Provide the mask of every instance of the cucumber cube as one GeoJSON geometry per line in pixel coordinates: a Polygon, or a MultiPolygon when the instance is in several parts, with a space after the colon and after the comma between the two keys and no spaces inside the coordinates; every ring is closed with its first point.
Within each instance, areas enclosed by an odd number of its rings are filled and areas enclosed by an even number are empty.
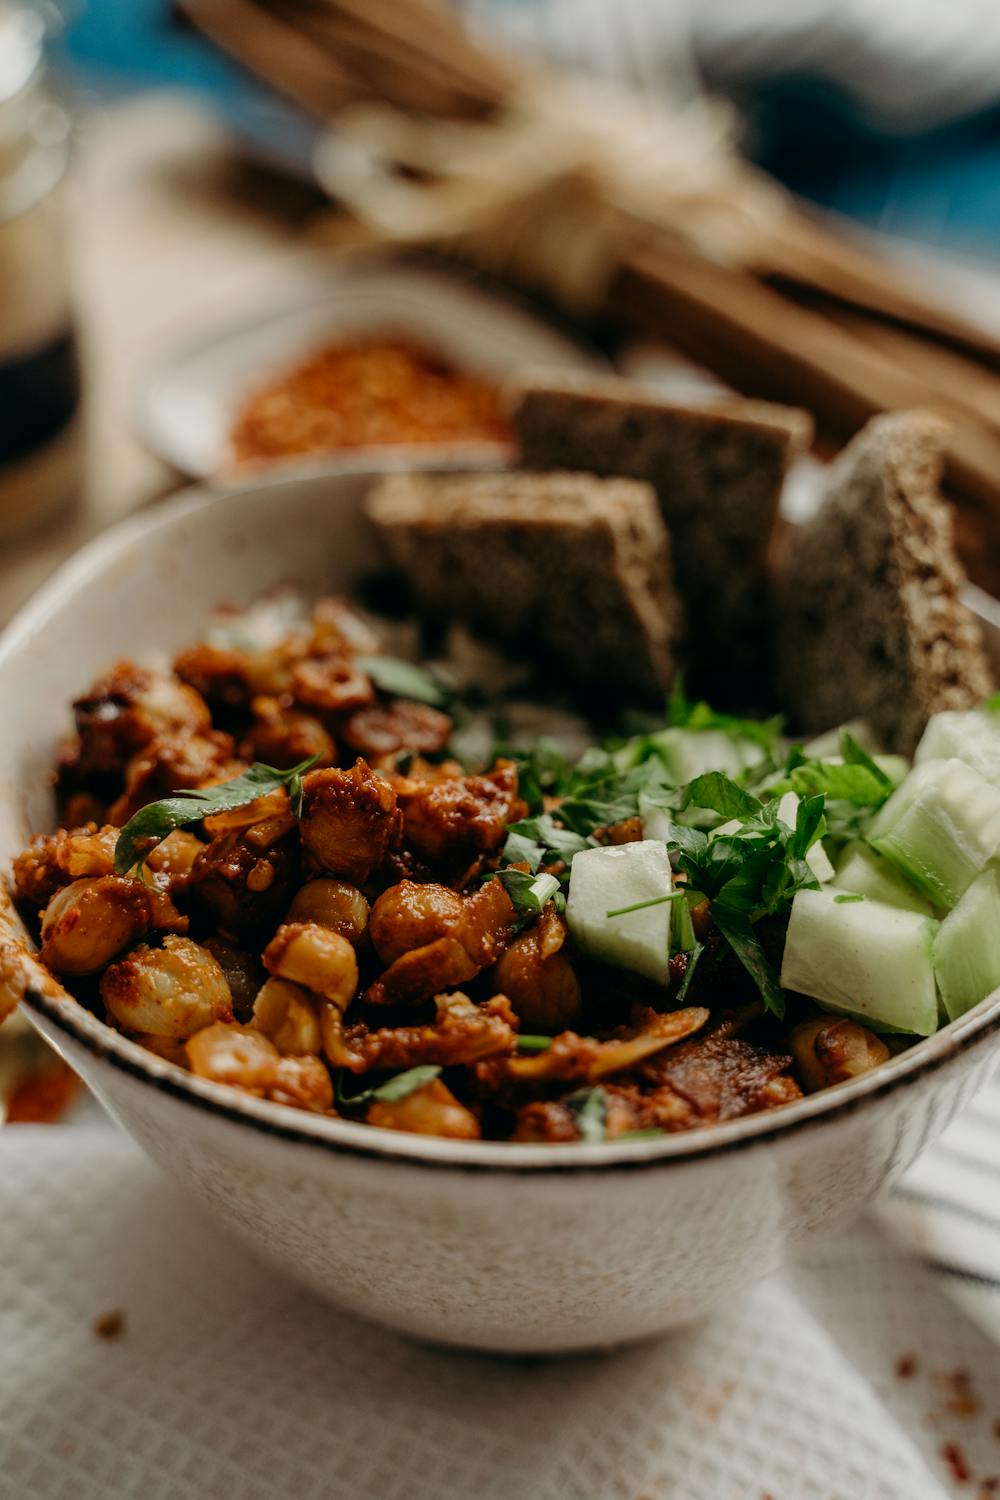
{"type": "Polygon", "coordinates": [[[639,974],[658,985],[668,984],[673,899],[661,899],[673,894],[672,870],[664,842],[645,840],[615,847],[602,847],[580,851],[573,857],[566,915],[569,930],[578,948],[586,957],[639,974]],[[658,902],[614,917],[608,913],[647,902],[658,902]]]}
{"type": "Polygon", "coordinates": [[[935,939],[933,955],[939,989],[948,1017],[953,1020],[977,1004],[1000,985],[1000,872],[991,868],[977,878],[942,923],[935,939]]]}
{"type": "Polygon", "coordinates": [[[665,842],[673,836],[674,819],[669,812],[658,805],[644,792],[640,792],[638,799],[638,808],[645,840],[665,842]]]}
{"type": "Polygon", "coordinates": [[[971,766],[993,784],[1000,785],[1000,714],[982,708],[968,711],[946,711],[932,716],[916,749],[914,759],[919,764],[931,759],[956,758],[971,766]]]}
{"type": "Polygon", "coordinates": [[[869,843],[896,866],[937,908],[952,908],[984,867],[1000,853],[1000,790],[959,758],[925,760],[915,767],[876,815],[869,834],[869,843]]]}
{"type": "Polygon", "coordinates": [[[754,741],[719,730],[690,730],[674,727],[660,731],[648,737],[650,744],[678,785],[683,785],[707,771],[720,771],[734,778],[764,758],[763,748],[754,741]]]}
{"type": "Polygon", "coordinates": [[[817,736],[802,746],[803,753],[808,757],[814,759],[824,759],[835,756],[839,757],[841,745],[841,737],[845,730],[859,746],[873,756],[882,749],[866,721],[858,719],[849,721],[817,736]]]}
{"type": "Polygon", "coordinates": [[[863,843],[853,842],[846,847],[837,868],[831,887],[844,892],[860,893],[874,900],[927,915],[932,915],[932,906],[902,875],[890,862],[863,843]]]}
{"type": "Polygon", "coordinates": [[[938,924],[933,919],[876,901],[838,902],[836,892],[801,890],[793,898],[781,972],[781,986],[810,996],[825,1008],[854,1017],[875,1029],[882,1028],[925,1036],[938,1029],[938,1007],[931,947],[938,924]]]}

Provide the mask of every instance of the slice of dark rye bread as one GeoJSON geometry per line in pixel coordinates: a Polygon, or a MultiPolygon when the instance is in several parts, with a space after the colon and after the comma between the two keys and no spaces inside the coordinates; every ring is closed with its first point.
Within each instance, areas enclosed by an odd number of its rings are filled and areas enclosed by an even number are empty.
{"type": "Polygon", "coordinates": [[[841,454],[831,469],[825,498],[816,516],[789,537],[775,570],[775,647],[781,700],[798,730],[820,730],[853,717],[865,717],[889,750],[911,753],[930,713],[973,706],[993,689],[978,622],[959,597],[965,576],[954,552],[951,511],[938,492],[948,427],[931,414],[911,410],[873,418],[841,454]]]}
{"type": "Polygon", "coordinates": [[[610,697],[661,695],[675,675],[674,644],[680,630],[680,605],[673,586],[670,543],[650,486],[627,480],[599,480],[590,474],[499,472],[389,475],[374,485],[366,503],[367,512],[411,586],[419,609],[436,618],[461,620],[487,639],[548,657],[569,680],[610,697]]]}
{"type": "Polygon", "coordinates": [[[761,402],[735,400],[700,406],[676,405],[624,379],[546,375],[521,379],[507,394],[526,469],[564,468],[637,478],[653,484],[673,544],[677,577],[689,626],[685,668],[690,686],[720,706],[755,704],[767,679],[767,565],[782,487],[789,463],[812,439],[812,420],[806,412],[761,402]]]}

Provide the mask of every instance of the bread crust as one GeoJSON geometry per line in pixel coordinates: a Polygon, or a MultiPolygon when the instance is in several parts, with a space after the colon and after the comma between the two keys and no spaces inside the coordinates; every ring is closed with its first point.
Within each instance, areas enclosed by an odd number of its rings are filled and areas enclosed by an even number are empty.
{"type": "Polygon", "coordinates": [[[809,446],[813,424],[807,412],[762,402],[735,399],[694,406],[673,404],[645,388],[621,379],[547,375],[526,379],[508,393],[512,418],[526,468],[580,468],[596,474],[629,476],[652,484],[673,545],[678,586],[691,627],[685,664],[690,687],[720,706],[748,707],[761,704],[769,677],[767,613],[769,551],[785,475],[792,459],[809,446]]]}
{"type": "Polygon", "coordinates": [[[866,718],[888,749],[911,753],[931,713],[976,705],[993,687],[978,622],[960,598],[965,576],[954,550],[952,513],[938,492],[948,426],[930,413],[912,411],[884,415],[871,420],[833,464],[824,501],[816,516],[790,538],[777,567],[775,581],[775,651],[780,697],[793,714],[794,726],[809,733],[855,717],[866,718]]]}
{"type": "Polygon", "coordinates": [[[681,609],[674,586],[670,543],[651,488],[630,480],[602,480],[584,474],[501,472],[484,474],[388,475],[374,486],[365,505],[395,564],[406,574],[421,612],[442,619],[461,619],[480,635],[536,657],[547,656],[575,685],[619,696],[655,697],[668,688],[676,672],[676,646],[681,627],[681,609]]]}

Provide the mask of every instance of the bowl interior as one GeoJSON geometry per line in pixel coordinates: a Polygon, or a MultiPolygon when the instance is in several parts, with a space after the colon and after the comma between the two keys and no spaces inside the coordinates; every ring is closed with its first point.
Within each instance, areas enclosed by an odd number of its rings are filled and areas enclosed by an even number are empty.
{"type": "MultiPolygon", "coordinates": [[[[344,464],[316,474],[271,480],[219,495],[195,489],[139,514],[99,538],[58,573],[0,638],[0,697],[8,707],[4,736],[0,737],[0,868],[5,870],[33,833],[52,826],[51,769],[58,743],[71,727],[69,705],[99,672],[122,655],[166,664],[174,651],[196,639],[211,609],[223,604],[243,606],[276,587],[293,586],[307,597],[330,591],[350,592],[360,577],[383,559],[362,507],[374,473],[344,464]]],[[[458,1143],[386,1132],[336,1119],[307,1115],[195,1079],[143,1050],[59,994],[50,993],[29,1004],[46,1019],[48,1035],[55,1026],[136,1073],[167,1081],[172,1092],[200,1096],[225,1114],[254,1121],[281,1121],[285,1133],[375,1155],[511,1169],[514,1165],[558,1170],[624,1161],[634,1165],[665,1158],[704,1156],[724,1145],[772,1137],[886,1091],[1000,1027],[1000,991],[966,1016],[873,1072],[782,1109],[672,1137],[625,1145],[518,1146],[494,1142],[458,1143]]],[[[8,902],[0,900],[0,936],[25,934],[8,902]]],[[[407,466],[402,459],[379,464],[379,471],[407,466]]]]}

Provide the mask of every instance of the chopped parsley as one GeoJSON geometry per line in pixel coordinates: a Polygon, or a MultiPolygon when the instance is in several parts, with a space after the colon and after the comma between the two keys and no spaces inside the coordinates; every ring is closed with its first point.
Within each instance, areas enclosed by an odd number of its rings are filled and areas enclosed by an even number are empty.
{"type": "Polygon", "coordinates": [[[387,694],[421,702],[436,707],[444,706],[447,698],[446,692],[437,677],[425,667],[391,656],[373,655],[357,657],[356,664],[372,681],[379,690],[387,694]]]}
{"type": "Polygon", "coordinates": [[[583,1141],[589,1143],[599,1143],[605,1140],[607,1113],[607,1095],[601,1086],[578,1090],[562,1101],[575,1113],[578,1130],[583,1141]]]}
{"type": "Polygon", "coordinates": [[[395,1075],[376,1086],[364,1089],[356,1093],[346,1094],[343,1089],[344,1070],[338,1070],[336,1085],[336,1099],[339,1106],[354,1107],[373,1100],[388,1102],[400,1102],[441,1074],[442,1068],[438,1065],[420,1065],[395,1075]]]}

